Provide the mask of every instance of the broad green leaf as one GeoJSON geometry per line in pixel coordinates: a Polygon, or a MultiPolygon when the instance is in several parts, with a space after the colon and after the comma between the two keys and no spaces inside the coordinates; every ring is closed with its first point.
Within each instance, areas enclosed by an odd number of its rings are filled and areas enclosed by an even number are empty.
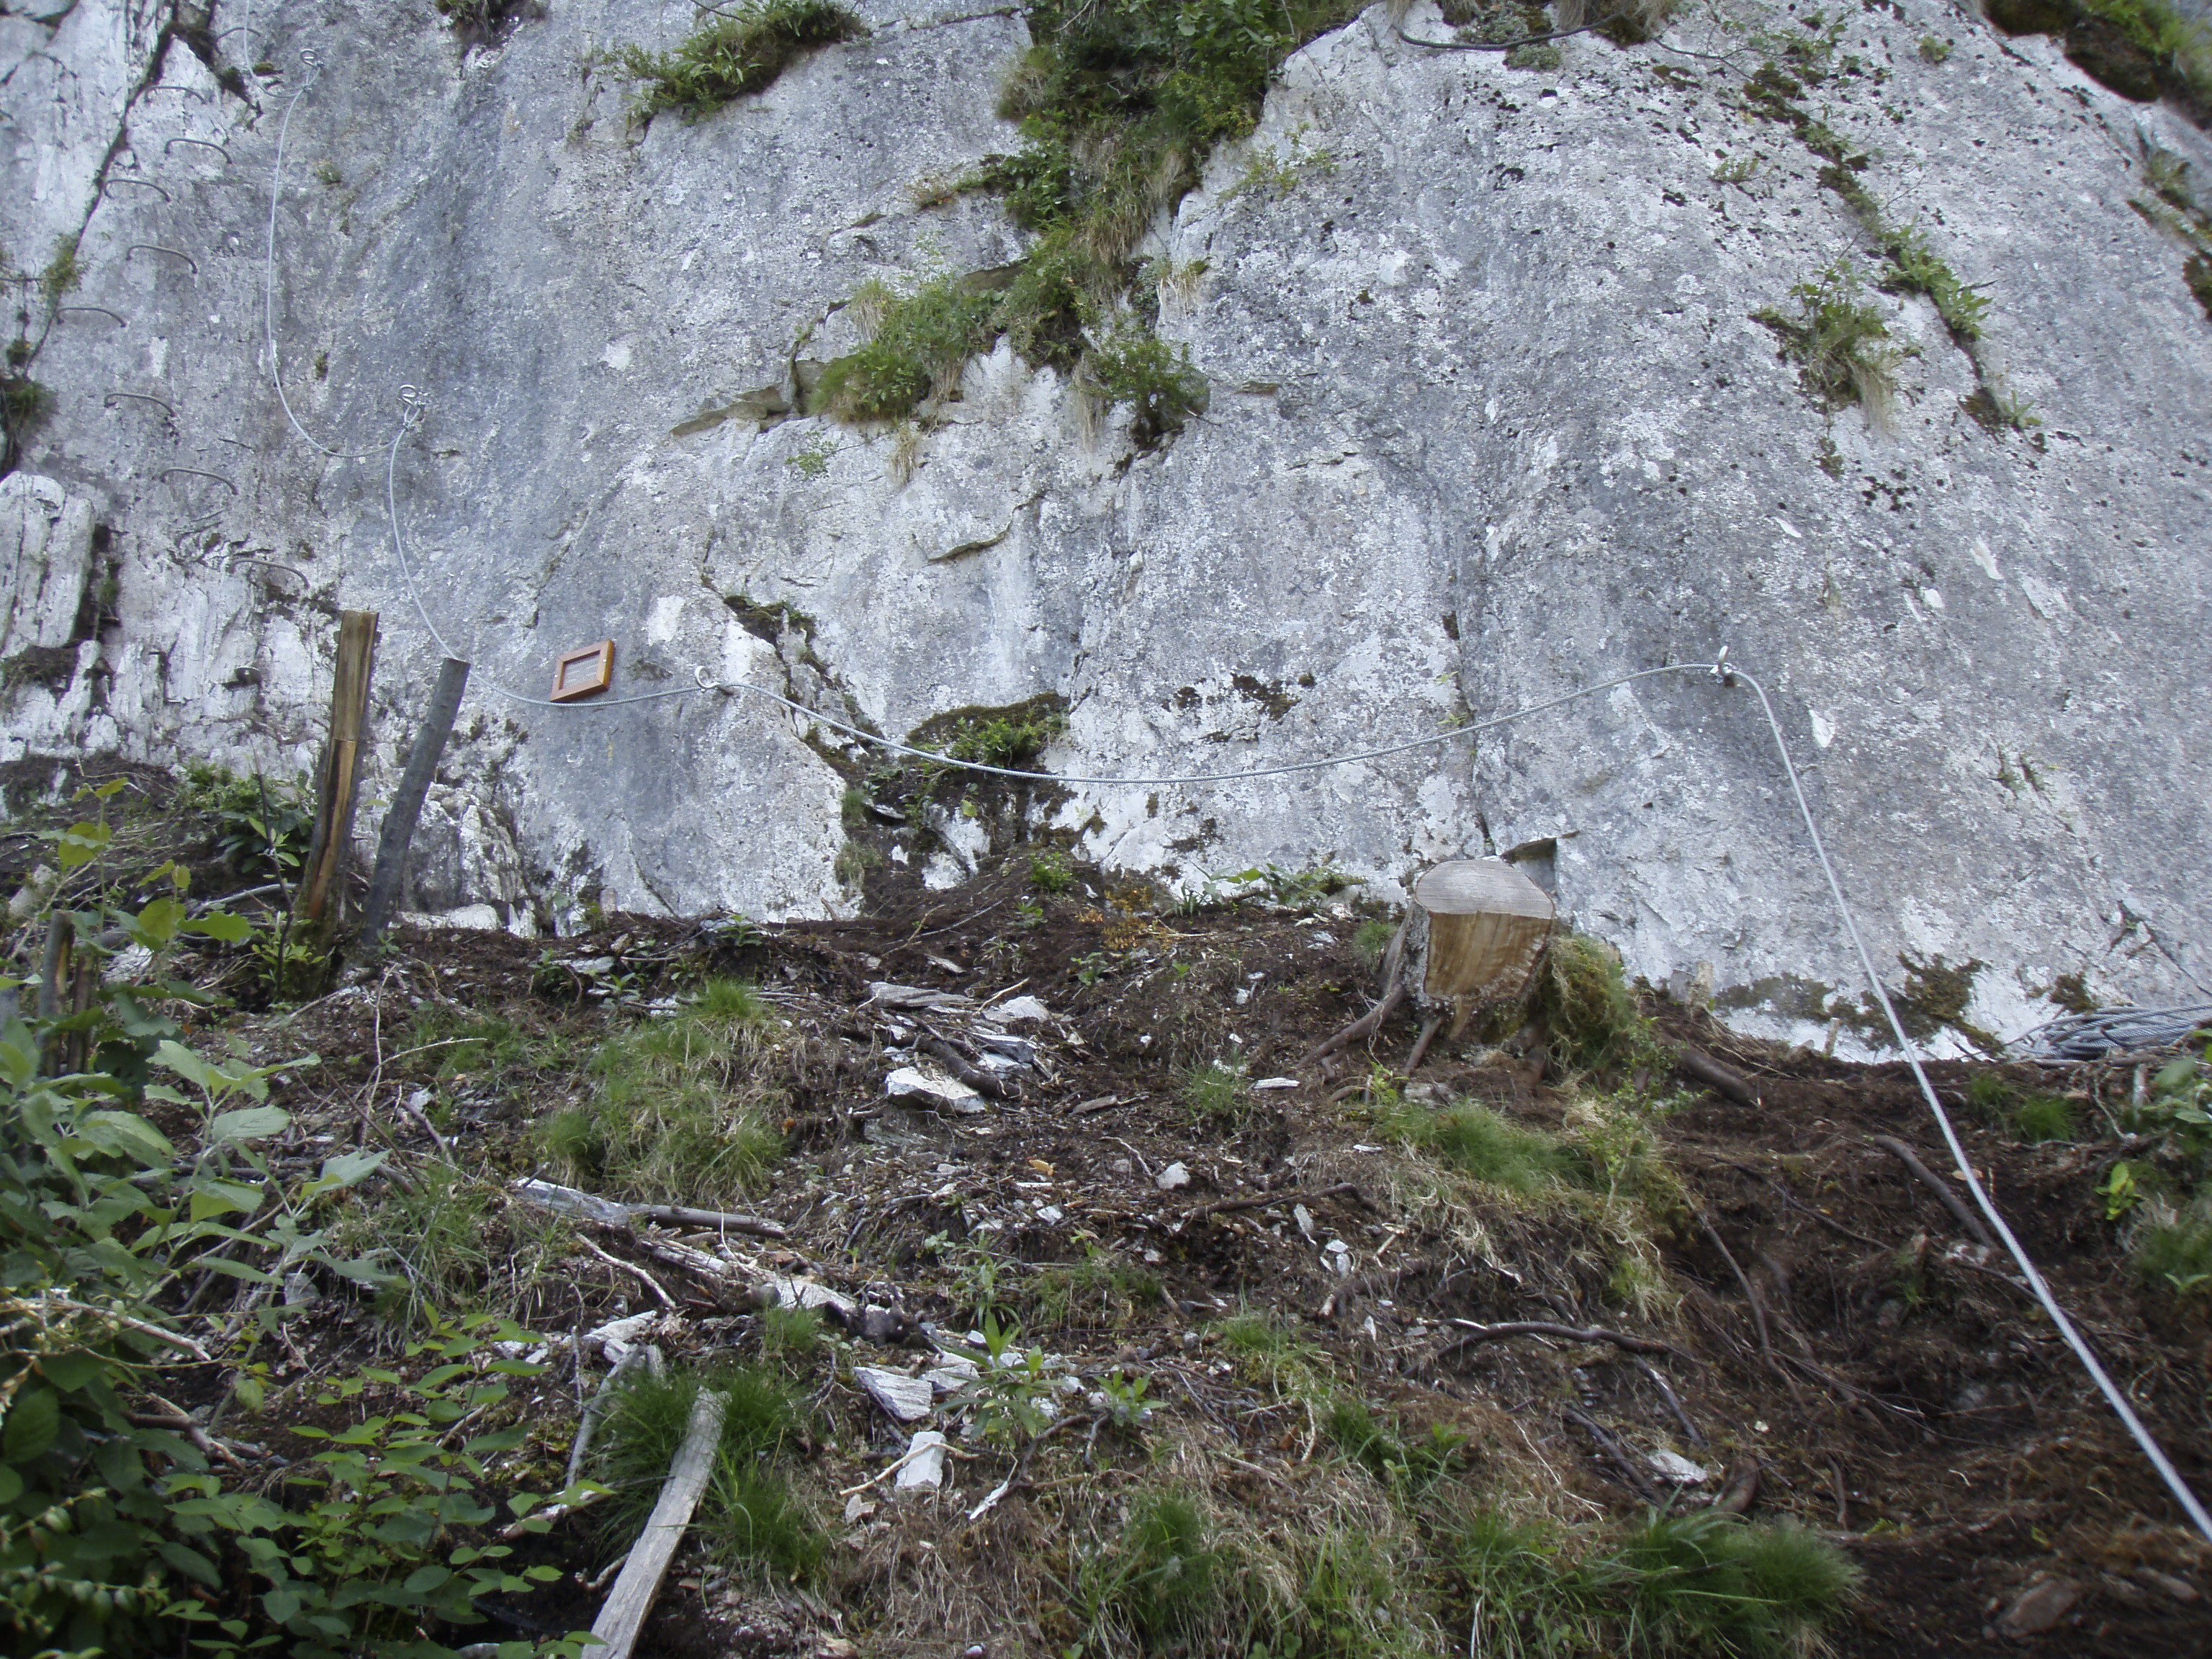
{"type": "Polygon", "coordinates": [[[64,1393],[72,1393],[82,1389],[103,1373],[105,1363],[97,1356],[78,1349],[64,1352],[40,1356],[37,1367],[43,1376],[64,1393]]]}
{"type": "Polygon", "coordinates": [[[19,1474],[11,1467],[0,1462],[0,1507],[13,1504],[21,1495],[23,1490],[23,1482],[19,1474]]]}
{"type": "Polygon", "coordinates": [[[165,1040],[158,1045],[154,1058],[155,1063],[176,1073],[202,1089],[213,1092],[227,1085],[228,1079],[196,1052],[173,1040],[165,1040]]]}
{"type": "Polygon", "coordinates": [[[252,1212],[258,1208],[263,1196],[261,1188],[204,1176],[196,1180],[190,1199],[189,1213],[195,1222],[234,1211],[252,1212]]]}
{"type": "Polygon", "coordinates": [[[0,1451],[12,1463],[26,1462],[45,1453],[56,1439],[60,1422],[59,1396],[51,1389],[39,1388],[19,1393],[7,1411],[3,1431],[0,1430],[0,1451]]]}
{"type": "Polygon", "coordinates": [[[165,896],[153,900],[140,910],[136,917],[126,921],[126,925],[138,944],[157,950],[173,940],[185,919],[185,905],[174,897],[165,896]]]}
{"type": "Polygon", "coordinates": [[[231,1109],[217,1114],[210,1123],[207,1138],[210,1145],[262,1139],[282,1133],[290,1123],[289,1115],[278,1107],[264,1106],[231,1109]]]}
{"type": "Polygon", "coordinates": [[[245,919],[225,912],[218,911],[184,922],[182,931],[208,936],[223,943],[236,944],[249,939],[253,932],[252,925],[245,919]]]}
{"type": "Polygon", "coordinates": [[[97,1110],[80,1117],[77,1127],[79,1135],[103,1151],[114,1155],[136,1158],[143,1166],[151,1167],[169,1163],[175,1157],[173,1146],[153,1125],[136,1114],[118,1110],[97,1110]]]}
{"type": "Polygon", "coordinates": [[[355,1186],[382,1167],[388,1156],[384,1151],[339,1154],[325,1159],[319,1180],[319,1185],[343,1188],[355,1186]]]}
{"type": "Polygon", "coordinates": [[[112,842],[112,832],[105,823],[82,822],[69,827],[54,837],[58,861],[64,872],[74,870],[101,856],[112,842]]]}
{"type": "Polygon", "coordinates": [[[201,1553],[173,1540],[162,1540],[156,1546],[162,1558],[175,1568],[211,1589],[221,1589],[222,1582],[212,1562],[201,1553]]]}

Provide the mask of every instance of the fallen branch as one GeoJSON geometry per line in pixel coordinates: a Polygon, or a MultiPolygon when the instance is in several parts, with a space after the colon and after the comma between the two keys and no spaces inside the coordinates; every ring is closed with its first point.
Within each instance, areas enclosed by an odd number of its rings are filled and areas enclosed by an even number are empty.
{"type": "Polygon", "coordinates": [[[1338,1049],[1365,1039],[1376,1032],[1408,993],[1402,977],[1395,977],[1378,1004],[1365,1015],[1355,1020],[1313,1049],[1300,1062],[1300,1067],[1310,1066],[1338,1049]]]}
{"type": "Polygon", "coordinates": [[[787,1229],[766,1218],[738,1213],[664,1205],[628,1204],[544,1181],[526,1178],[516,1182],[514,1190],[526,1203],[552,1212],[576,1216],[608,1226],[623,1226],[641,1220],[696,1226],[776,1239],[787,1237],[787,1229]]]}
{"type": "Polygon", "coordinates": [[[1709,1220],[1700,1215],[1699,1221],[1705,1236],[1725,1261],[1747,1297],[1752,1322],[1762,1352],[1771,1354],[1772,1346],[1765,1307],[1754,1286],[1709,1220]]]}
{"type": "Polygon", "coordinates": [[[1428,1271],[1432,1264],[1427,1258],[1415,1257],[1390,1268],[1376,1268],[1352,1277],[1334,1289],[1318,1310],[1317,1317],[1325,1321],[1333,1317],[1340,1307],[1349,1304],[1354,1298],[1383,1288],[1394,1288],[1402,1277],[1428,1271]]]}
{"type": "Polygon", "coordinates": [[[1638,1358],[1633,1362],[1656,1387],[1692,1445],[1702,1447],[1708,1443],[1679,1400],[1665,1376],[1646,1360],[1638,1358]]]}
{"type": "Polygon", "coordinates": [[[1589,1433],[1621,1472],[1631,1489],[1656,1507],[1661,1506],[1665,1501],[1617,1439],[1592,1419],[1577,1409],[1570,1407],[1564,1410],[1563,1415],[1589,1433]]]}
{"type": "Polygon", "coordinates": [[[673,1311],[678,1310],[678,1304],[665,1288],[642,1268],[614,1255],[578,1233],[575,1240],[581,1247],[602,1261],[639,1279],[651,1290],[665,1308],[673,1311]]]}
{"type": "Polygon", "coordinates": [[[1437,1031],[1443,1023],[1443,1015],[1435,1015],[1425,1021],[1404,1068],[1404,1075],[1410,1078],[1421,1063],[1437,1031]]]}
{"type": "Polygon", "coordinates": [[[1745,1079],[1697,1048],[1685,1047],[1675,1054],[1676,1070],[1735,1101],[1746,1105],[1757,1106],[1761,1103],[1758,1093],[1745,1079]]]}
{"type": "Polygon", "coordinates": [[[1893,1154],[1941,1200],[1944,1206],[1977,1243],[1994,1250],[1996,1243],[1979,1218],[1958,1196],[1946,1182],[1924,1164],[1909,1146],[1893,1136],[1879,1135],[1871,1137],[1872,1144],[1893,1154]]]}
{"type": "Polygon", "coordinates": [[[1224,1200],[1196,1207],[1183,1213],[1182,1219],[1188,1221],[1200,1219],[1213,1215],[1249,1209],[1263,1208],[1279,1204],[1348,1194],[1358,1195],[1358,1188],[1356,1183],[1346,1182],[1321,1189],[1308,1190],[1297,1189],[1272,1193],[1257,1196],[1224,1200]]]}
{"type": "Polygon", "coordinates": [[[1455,1318],[1449,1322],[1464,1333],[1439,1350],[1433,1358],[1441,1358],[1462,1348],[1483,1342],[1523,1335],[1546,1336],[1565,1340],[1609,1343],[1632,1353],[1669,1355],[1695,1363],[1692,1356],[1662,1340],[1633,1337],[1608,1328],[1593,1326],[1583,1328],[1547,1322],[1516,1322],[1486,1324],[1455,1318]]]}
{"type": "Polygon", "coordinates": [[[592,1626],[595,1659],[629,1659],[666,1571],[714,1470],[727,1395],[702,1390],[694,1404],[685,1435],[646,1526],[626,1558],[615,1584],[592,1626]]]}
{"type": "Polygon", "coordinates": [[[1731,1160],[1723,1159],[1723,1164],[1761,1181],[1770,1187],[1788,1207],[1798,1211],[1841,1237],[1879,1250],[1891,1251],[1894,1247],[1852,1230],[1798,1200],[1780,1182],[1759,1170],[1731,1160]]]}
{"type": "Polygon", "coordinates": [[[938,1060],[962,1083],[992,1099],[1003,1101],[1018,1098],[1018,1091],[997,1076],[970,1062],[949,1042],[933,1035],[915,1046],[938,1060]]]}

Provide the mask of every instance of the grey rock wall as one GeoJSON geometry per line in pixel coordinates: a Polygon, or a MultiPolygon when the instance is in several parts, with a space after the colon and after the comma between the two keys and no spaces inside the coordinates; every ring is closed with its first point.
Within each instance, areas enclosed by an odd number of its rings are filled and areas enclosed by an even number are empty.
{"type": "MultiPolygon", "coordinates": [[[[1921,299],[1869,294],[1908,356],[1889,422],[1815,407],[1753,313],[1839,258],[1876,262],[1804,143],[1741,95],[1789,14],[1747,7],[1687,17],[1646,48],[1571,40],[1555,70],[1407,45],[1376,9],[1292,58],[1252,141],[1221,151],[1151,246],[1173,265],[1160,319],[1210,378],[1208,413],[1158,451],[1005,349],[975,364],[941,424],[899,434],[788,416],[795,378],[857,338],[844,302],[860,283],[1004,264],[1022,242],[988,198],[919,209],[912,187],[1018,142],[991,111],[998,74],[1028,39],[1017,15],[873,0],[869,38],[821,52],[707,122],[632,127],[598,51],[678,38],[690,9],[558,0],[491,46],[464,50],[428,4],[216,6],[214,65],[247,68],[241,100],[148,8],[82,0],[55,24],[2,18],[11,167],[0,237],[28,269],[81,228],[82,289],[51,337],[33,370],[58,396],[5,501],[106,528],[82,580],[111,595],[65,674],[10,685],[2,762],[91,750],[304,769],[316,743],[337,608],[383,613],[368,836],[444,642],[477,664],[470,701],[419,842],[411,902],[556,926],[580,903],[787,916],[839,912],[839,778],[784,710],[697,682],[753,684],[897,735],[950,708],[1064,695],[1071,724],[1048,763],[1063,774],[1156,775],[1262,767],[1369,746],[1723,647],[1766,684],[1881,963],[1978,963],[1966,1023],[2008,1034],[2033,1023],[2059,975],[2149,1001],[2212,979],[2203,654],[2212,470],[2212,325],[2182,281],[2183,250],[2136,210],[2152,146],[2212,174],[2204,134],[2090,82],[2055,51],[1923,0],[1850,15],[1841,72],[1807,102],[1871,164],[1857,177],[1991,303],[1971,356],[1921,299]],[[614,639],[617,698],[558,710],[497,696],[544,696],[560,651],[614,639]],[[289,107],[273,323],[288,395],[323,455],[293,430],[270,386],[263,292],[270,167],[289,107]],[[1961,405],[1986,386],[2031,402],[2041,426],[1988,432],[1961,405]],[[811,634],[753,632],[770,605],[805,613],[811,634]],[[416,586],[402,575],[386,513],[386,464],[416,586]],[[402,431],[404,385],[428,408],[402,431]]],[[[1426,860],[1491,848],[1529,858],[1570,915],[1656,982],[1710,984],[1745,1025],[1856,1046],[1851,968],[1750,693],[1687,675],[1638,684],[1433,751],[1254,783],[1072,787],[1052,820],[1109,866],[1176,879],[1333,858],[1390,897],[1426,860]]],[[[940,879],[978,837],[949,822],[940,879]]],[[[1406,32],[1449,33],[1425,0],[1406,32]]]]}

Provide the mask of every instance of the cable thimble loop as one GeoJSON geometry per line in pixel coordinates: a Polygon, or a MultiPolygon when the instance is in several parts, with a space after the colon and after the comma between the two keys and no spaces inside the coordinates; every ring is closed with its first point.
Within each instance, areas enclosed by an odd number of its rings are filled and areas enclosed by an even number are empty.
{"type": "Polygon", "coordinates": [[[432,405],[432,399],[411,385],[403,384],[398,389],[398,398],[403,407],[402,430],[417,426],[432,405]]]}
{"type": "Polygon", "coordinates": [[[324,66],[324,61],[319,52],[311,47],[301,49],[300,56],[302,63],[315,75],[319,76],[324,66]]]}
{"type": "Polygon", "coordinates": [[[1711,669],[1711,678],[1724,686],[1733,688],[1736,684],[1736,676],[1727,660],[1729,647],[1724,645],[1721,647],[1711,669]]]}

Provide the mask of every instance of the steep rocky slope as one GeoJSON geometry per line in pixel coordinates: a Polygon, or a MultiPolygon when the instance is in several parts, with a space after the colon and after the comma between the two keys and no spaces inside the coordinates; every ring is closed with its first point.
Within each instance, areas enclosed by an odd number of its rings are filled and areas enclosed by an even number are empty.
{"type": "MultiPolygon", "coordinates": [[[[416,904],[487,903],[523,928],[613,907],[800,916],[850,910],[840,800],[860,761],[758,699],[690,689],[698,678],[763,687],[899,736],[955,708],[1065,699],[1047,766],[1073,775],[1250,769],[1358,748],[1723,648],[1766,683],[1879,955],[1937,1018],[2016,1031],[2069,981],[2100,995],[2169,996],[2209,919],[2191,883],[2208,842],[2205,536],[2212,497],[2212,325],[2185,273],[2203,238],[2212,147],[2177,104],[2129,101],[2033,36],[1917,0],[1854,9],[1687,9],[1649,44],[1565,39],[1554,67],[1415,44],[1454,38],[1432,4],[1365,12],[1290,58],[1249,140],[1222,145],[1151,231],[1160,335],[1186,345],[1210,388],[1205,413],[1162,443],[1002,343],[918,422],[860,428],[799,412],[820,366],[857,345],[856,289],[1007,267],[1027,244],[994,195],[936,187],[1020,142],[994,102],[1030,31],[1018,9],[866,3],[866,36],[820,50],[706,120],[633,122],[605,51],[680,40],[688,10],[559,0],[465,38],[428,6],[79,4],[5,18],[8,247],[33,273],[73,234],[80,280],[57,314],[25,283],[26,335],[52,404],[6,483],[15,584],[4,757],[19,797],[77,750],[302,768],[315,742],[337,607],[382,612],[372,821],[445,641],[476,663],[475,690],[419,844],[416,904]],[[613,638],[619,705],[538,708],[557,653],[613,638]],[[1821,310],[1867,321],[1859,362],[1789,351],[1821,310]],[[264,319],[271,168],[289,114],[264,319]],[[270,387],[269,319],[284,379],[305,441],[270,387]]],[[[1186,788],[1074,786],[1028,816],[1112,866],[1176,879],[1333,858],[1387,896],[1421,860],[1488,847],[1534,860],[1571,915],[1654,981],[1710,980],[1747,1025],[1853,1042],[1850,972],[1763,722],[1747,690],[1688,674],[1635,684],[1466,744],[1285,779],[1186,788]]],[[[896,851],[948,879],[1021,813],[907,827],[896,851]]]]}

